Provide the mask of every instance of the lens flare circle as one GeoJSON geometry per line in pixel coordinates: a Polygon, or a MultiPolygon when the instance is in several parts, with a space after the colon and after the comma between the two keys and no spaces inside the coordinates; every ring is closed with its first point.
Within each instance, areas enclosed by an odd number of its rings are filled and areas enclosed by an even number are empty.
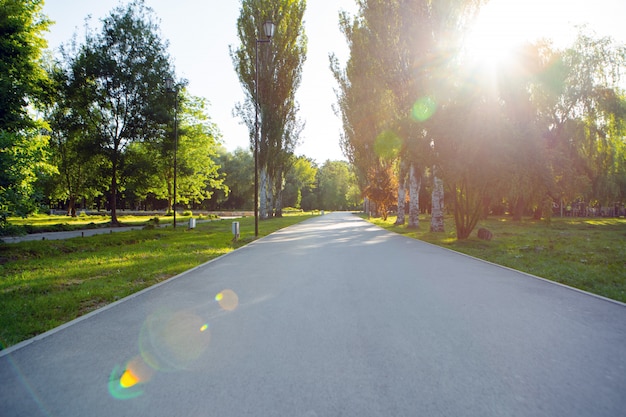
{"type": "Polygon", "coordinates": [[[124,400],[136,398],[142,395],[144,392],[140,384],[135,384],[126,388],[122,384],[122,380],[126,374],[127,370],[122,371],[122,367],[116,366],[111,373],[109,378],[108,387],[110,395],[114,398],[120,400],[124,400]]]}
{"type": "Polygon", "coordinates": [[[172,313],[168,311],[162,311],[150,315],[144,323],[139,336],[139,345],[141,357],[145,363],[155,370],[164,371],[185,370],[205,352],[210,342],[210,332],[206,323],[198,316],[188,311],[180,311],[172,313]]]}
{"type": "Polygon", "coordinates": [[[437,104],[434,98],[429,96],[425,96],[418,99],[413,106],[412,111],[412,116],[416,121],[420,122],[424,122],[432,117],[436,111],[437,107],[437,104]]]}
{"type": "Polygon", "coordinates": [[[228,311],[233,311],[237,308],[239,304],[239,300],[237,295],[234,291],[229,289],[225,289],[216,295],[215,299],[219,304],[222,309],[228,311]]]}

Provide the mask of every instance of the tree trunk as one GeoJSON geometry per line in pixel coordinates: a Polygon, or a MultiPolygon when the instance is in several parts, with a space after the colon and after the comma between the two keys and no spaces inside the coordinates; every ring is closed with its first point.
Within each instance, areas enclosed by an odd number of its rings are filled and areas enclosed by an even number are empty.
{"type": "Polygon", "coordinates": [[[521,197],[521,196],[517,198],[513,207],[513,220],[516,221],[520,221],[522,220],[525,207],[525,203],[523,197],[521,197]]]}
{"type": "Polygon", "coordinates": [[[76,217],[76,196],[72,195],[70,195],[69,198],[68,206],[67,215],[72,217],[76,217]]]}
{"type": "Polygon", "coordinates": [[[431,224],[430,231],[433,232],[444,232],[444,217],[443,213],[444,209],[444,194],[443,181],[436,176],[435,172],[435,168],[433,168],[433,179],[432,202],[431,224]]]}
{"type": "Polygon", "coordinates": [[[282,217],[282,212],[283,204],[282,197],[283,199],[284,179],[282,174],[278,174],[277,176],[275,188],[274,209],[274,213],[275,217],[282,217]]]}
{"type": "Polygon", "coordinates": [[[409,215],[408,228],[417,228],[419,225],[419,193],[421,186],[421,175],[418,175],[414,164],[411,162],[409,169],[409,215]]]}
{"type": "Polygon", "coordinates": [[[259,191],[260,195],[259,196],[259,205],[260,203],[259,212],[259,219],[268,219],[268,208],[267,204],[268,200],[267,193],[267,187],[268,179],[267,170],[264,166],[260,170],[259,191]]]}
{"type": "Polygon", "coordinates": [[[267,201],[266,205],[267,209],[267,218],[271,218],[274,217],[274,210],[275,192],[273,183],[273,179],[269,173],[267,174],[266,185],[267,189],[266,192],[267,201]]]}
{"type": "Polygon", "coordinates": [[[112,161],[112,167],[111,190],[110,200],[111,220],[111,226],[119,226],[119,222],[117,218],[116,207],[117,209],[117,161],[112,161]]]}
{"type": "Polygon", "coordinates": [[[397,219],[395,225],[405,225],[405,212],[406,190],[406,172],[405,163],[403,160],[400,165],[400,171],[399,175],[398,188],[397,219]]]}

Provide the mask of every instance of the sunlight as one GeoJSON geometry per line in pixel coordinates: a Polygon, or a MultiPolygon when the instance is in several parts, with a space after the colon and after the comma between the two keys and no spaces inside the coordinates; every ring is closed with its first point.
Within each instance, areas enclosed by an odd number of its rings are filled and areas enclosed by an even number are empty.
{"type": "Polygon", "coordinates": [[[486,4],[480,13],[473,28],[470,32],[465,43],[465,51],[470,61],[487,71],[493,71],[499,66],[506,63],[513,58],[513,51],[527,40],[529,36],[527,22],[532,21],[533,10],[529,7],[525,7],[519,2],[510,2],[495,0],[486,4]]]}
{"type": "Polygon", "coordinates": [[[571,0],[566,3],[554,0],[491,0],[483,6],[477,19],[465,42],[465,53],[478,69],[480,67],[483,71],[494,70],[500,65],[505,64],[513,58],[515,49],[527,42],[535,42],[540,39],[549,39],[554,46],[560,48],[569,46],[574,40],[578,31],[577,26],[587,25],[601,36],[609,35],[623,40],[626,33],[621,17],[625,6],[623,0],[599,0],[592,2],[585,0],[571,0]]]}

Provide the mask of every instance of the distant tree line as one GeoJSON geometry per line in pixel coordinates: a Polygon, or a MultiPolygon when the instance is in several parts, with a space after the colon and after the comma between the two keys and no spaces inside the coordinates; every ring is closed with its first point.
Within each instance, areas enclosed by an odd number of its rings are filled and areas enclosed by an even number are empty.
{"type": "Polygon", "coordinates": [[[337,109],[343,120],[342,147],[356,171],[361,190],[384,217],[390,208],[397,209],[399,225],[405,223],[405,207],[408,211],[408,227],[418,227],[417,214],[427,206],[432,210],[431,230],[442,231],[443,199],[454,215],[458,239],[467,238],[480,218],[490,213],[510,213],[516,220],[527,214],[549,218],[553,210],[583,202],[605,213],[599,207],[613,207],[626,202],[626,97],[620,83],[626,64],[626,47],[606,38],[596,38],[583,30],[570,48],[559,50],[546,41],[520,47],[513,58],[487,74],[464,48],[463,40],[484,2],[480,0],[450,0],[433,2],[425,0],[359,0],[357,16],[340,13],[340,26],[350,47],[350,57],[344,68],[331,54],[331,68],[337,81],[337,109]]]}
{"type": "MultiPolygon", "coordinates": [[[[314,161],[304,156],[296,157],[291,155],[290,168],[286,171],[282,200],[285,208],[297,209],[306,211],[317,210],[356,210],[361,209],[363,200],[351,164],[344,161],[326,161],[320,166],[314,161]]],[[[215,190],[213,197],[204,207],[210,210],[218,210],[253,209],[253,168],[252,151],[239,148],[232,152],[221,149],[218,153],[217,163],[220,167],[219,172],[224,175],[228,191],[222,190],[215,190]]]]}

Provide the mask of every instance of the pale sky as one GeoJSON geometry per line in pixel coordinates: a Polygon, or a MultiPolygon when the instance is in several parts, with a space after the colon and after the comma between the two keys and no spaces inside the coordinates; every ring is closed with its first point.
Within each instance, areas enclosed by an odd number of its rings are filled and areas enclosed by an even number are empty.
{"type": "MultiPolygon", "coordinates": [[[[238,147],[249,148],[248,131],[232,113],[235,103],[243,101],[244,96],[229,55],[229,45],[237,47],[236,26],[240,5],[240,0],[146,0],[146,5],[152,8],[161,21],[162,38],[170,41],[169,52],[174,61],[178,78],[189,79],[188,88],[191,94],[207,98],[210,102],[209,114],[222,133],[224,146],[231,151],[238,147]]],[[[329,68],[328,54],[333,52],[344,62],[349,54],[345,39],[338,29],[338,11],[344,9],[354,14],[356,7],[353,0],[308,0],[305,16],[305,28],[308,38],[308,55],[303,71],[302,84],[296,96],[300,106],[300,117],[307,124],[295,154],[311,157],[321,164],[327,160],[345,159],[340,149],[341,122],[330,107],[337,101],[333,89],[337,86],[329,68]]],[[[490,39],[518,41],[521,37],[533,39],[542,36],[557,38],[558,44],[572,40],[572,25],[588,22],[600,35],[611,35],[622,42],[626,42],[626,0],[492,0],[489,6],[491,17],[484,19],[490,27],[484,29],[490,39]]],[[[84,18],[92,15],[91,27],[101,28],[100,20],[119,4],[119,0],[45,0],[44,13],[55,22],[48,35],[49,47],[54,48],[70,40],[76,31],[80,42],[83,38],[84,18]]]]}

